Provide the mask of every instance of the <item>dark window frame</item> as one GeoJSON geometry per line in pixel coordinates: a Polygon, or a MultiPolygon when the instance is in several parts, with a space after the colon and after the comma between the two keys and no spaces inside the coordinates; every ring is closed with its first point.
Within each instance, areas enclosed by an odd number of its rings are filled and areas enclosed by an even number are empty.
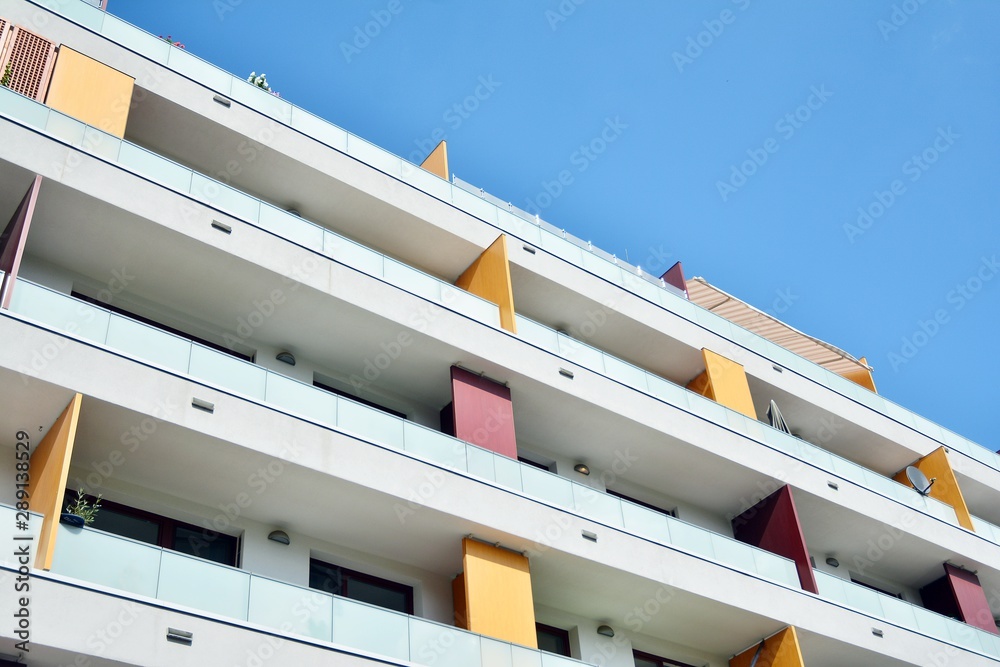
{"type": "Polygon", "coordinates": [[[400,412],[366,399],[357,396],[331,386],[315,379],[313,379],[313,386],[323,390],[376,409],[393,415],[402,419],[407,419],[406,414],[400,412]]]}
{"type": "Polygon", "coordinates": [[[535,622],[536,636],[542,633],[550,634],[550,636],[557,637],[559,641],[564,642],[565,646],[565,653],[557,653],[546,651],[547,652],[566,657],[572,657],[569,631],[553,626],[548,625],[541,623],[535,622]]]}
{"type": "Polygon", "coordinates": [[[637,658],[648,661],[655,662],[659,662],[659,667],[695,667],[695,666],[685,663],[667,658],[665,658],[637,650],[633,650],[633,659],[637,658]]]}
{"type": "MultiPolygon", "coordinates": [[[[350,596],[350,590],[349,582],[353,580],[382,588],[386,590],[402,593],[404,597],[406,609],[403,613],[414,616],[414,587],[409,585],[351,569],[314,557],[310,557],[310,588],[317,590],[323,590],[312,586],[312,575],[314,564],[327,568],[338,571],[343,590],[333,594],[365,603],[372,604],[350,596]]],[[[392,608],[391,611],[399,611],[392,608]]]]}
{"type": "Polygon", "coordinates": [[[897,593],[886,590],[874,585],[857,579],[851,576],[850,581],[855,584],[859,585],[882,594],[899,599],[904,599],[902,593],[897,593]]]}
{"type": "Polygon", "coordinates": [[[125,309],[73,290],[70,296],[111,311],[115,313],[190,341],[251,363],[255,363],[255,354],[248,355],[207,340],[186,332],[169,326],[152,319],[134,313],[125,309]]]}
{"type": "Polygon", "coordinates": [[[518,461],[525,464],[548,472],[554,472],[551,465],[545,464],[519,455],[517,458],[518,461]]]}
{"type": "MultiPolygon", "coordinates": [[[[239,567],[241,552],[241,546],[239,537],[223,533],[127,505],[101,498],[100,510],[110,510],[126,516],[150,522],[157,526],[157,541],[155,546],[198,558],[232,567],[239,567]],[[177,528],[183,528],[206,534],[206,541],[215,541],[221,538],[228,544],[229,558],[225,561],[218,561],[175,549],[175,534],[177,528]]],[[[76,498],[76,490],[66,489],[64,507],[76,498]]],[[[96,498],[88,493],[83,496],[91,503],[95,502],[96,498]]]]}
{"type": "Polygon", "coordinates": [[[610,495],[646,508],[672,517],[677,519],[677,513],[676,509],[667,510],[647,502],[642,501],[635,498],[614,490],[606,488],[606,492],[610,495]]]}

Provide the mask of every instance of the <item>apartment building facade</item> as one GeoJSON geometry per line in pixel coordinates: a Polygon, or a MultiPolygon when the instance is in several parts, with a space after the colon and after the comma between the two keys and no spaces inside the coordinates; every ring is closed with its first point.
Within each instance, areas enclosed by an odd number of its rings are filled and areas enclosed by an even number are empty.
{"type": "Polygon", "coordinates": [[[0,0],[0,225],[0,397],[0,665],[414,665],[458,667],[682,666],[1000,665],[1000,456],[879,396],[867,363],[767,316],[702,279],[685,279],[681,265],[654,277],[450,175],[445,144],[414,165],[82,0],[0,0]],[[78,495],[101,508],[90,525],[63,515],[78,495]]]}

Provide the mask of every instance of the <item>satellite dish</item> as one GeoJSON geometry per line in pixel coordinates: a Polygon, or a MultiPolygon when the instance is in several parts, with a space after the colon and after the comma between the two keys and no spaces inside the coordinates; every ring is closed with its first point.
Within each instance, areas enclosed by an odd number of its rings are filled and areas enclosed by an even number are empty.
{"type": "Polygon", "coordinates": [[[937,478],[928,479],[924,473],[918,468],[914,466],[908,466],[905,471],[907,478],[913,487],[919,494],[924,496],[928,495],[931,488],[935,482],[937,478]]]}

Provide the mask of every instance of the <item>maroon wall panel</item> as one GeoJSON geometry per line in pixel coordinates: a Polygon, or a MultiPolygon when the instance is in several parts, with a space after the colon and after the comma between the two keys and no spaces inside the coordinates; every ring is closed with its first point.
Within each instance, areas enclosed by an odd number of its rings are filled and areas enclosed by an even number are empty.
{"type": "Polygon", "coordinates": [[[16,279],[42,179],[41,175],[36,175],[32,183],[8,224],[0,235],[0,271],[4,272],[3,284],[0,288],[0,307],[9,308],[15,278],[16,279]]]}
{"type": "Polygon", "coordinates": [[[467,442],[516,459],[517,453],[510,389],[505,386],[460,368],[452,366],[451,371],[452,395],[451,418],[454,428],[454,436],[467,442]]]}
{"type": "Polygon", "coordinates": [[[956,567],[946,563],[944,567],[948,581],[952,590],[961,619],[968,624],[995,634],[1000,634],[996,625],[985,594],[978,578],[973,572],[956,567]]]}
{"type": "Polygon", "coordinates": [[[678,261],[660,277],[667,283],[683,291],[686,296],[687,293],[686,281],[684,275],[681,262],[678,261]]]}
{"type": "Polygon", "coordinates": [[[790,559],[795,562],[801,586],[805,590],[818,594],[818,589],[790,487],[786,485],[774,493],[733,519],[732,523],[736,539],[790,559]]]}

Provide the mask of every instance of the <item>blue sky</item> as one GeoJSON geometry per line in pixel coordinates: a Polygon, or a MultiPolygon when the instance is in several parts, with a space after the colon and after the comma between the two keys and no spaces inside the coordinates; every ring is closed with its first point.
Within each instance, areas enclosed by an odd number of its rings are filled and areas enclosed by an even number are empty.
{"type": "Polygon", "coordinates": [[[155,34],[172,35],[191,52],[241,76],[263,71],[282,97],[406,158],[423,156],[442,133],[448,138],[451,169],[457,176],[523,208],[537,207],[544,219],[656,273],[681,259],[688,277],[699,276],[800,329],[869,360],[881,394],[995,450],[1000,446],[994,421],[1000,363],[996,331],[1000,317],[1000,219],[997,178],[1000,161],[1000,4],[992,0],[706,1],[699,2],[563,0],[526,1],[364,0],[345,2],[238,0],[174,0],[170,2],[110,1],[110,11],[155,34]]]}

